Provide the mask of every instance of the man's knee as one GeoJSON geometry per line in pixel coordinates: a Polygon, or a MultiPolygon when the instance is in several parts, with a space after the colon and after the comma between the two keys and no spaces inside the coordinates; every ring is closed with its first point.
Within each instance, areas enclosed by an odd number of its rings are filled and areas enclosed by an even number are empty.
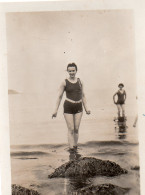
{"type": "Polygon", "coordinates": [[[78,129],[74,129],[74,133],[77,134],[78,134],[78,129]]]}
{"type": "Polygon", "coordinates": [[[73,127],[69,127],[69,133],[73,135],[74,133],[74,128],[73,127]]]}
{"type": "Polygon", "coordinates": [[[118,111],[120,111],[122,109],[119,107],[117,107],[118,111]]]}
{"type": "Polygon", "coordinates": [[[118,111],[119,113],[121,109],[120,108],[120,107],[117,107],[118,111]]]}

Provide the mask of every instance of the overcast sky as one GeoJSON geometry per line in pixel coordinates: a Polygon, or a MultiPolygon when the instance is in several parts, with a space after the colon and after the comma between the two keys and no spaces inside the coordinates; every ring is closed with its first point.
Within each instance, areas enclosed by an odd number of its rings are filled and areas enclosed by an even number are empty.
{"type": "MultiPolygon", "coordinates": [[[[45,120],[50,116],[54,109],[57,96],[57,91],[61,82],[67,77],[66,67],[68,63],[75,62],[78,66],[78,75],[85,84],[85,89],[89,106],[93,113],[97,113],[97,107],[104,107],[108,105],[113,106],[112,96],[118,89],[118,83],[123,82],[127,93],[127,100],[126,104],[131,107],[135,105],[136,92],[135,59],[134,27],[133,12],[129,10],[113,10],[111,11],[85,11],[51,12],[14,13],[8,13],[6,18],[7,26],[8,69],[9,88],[20,92],[20,95],[10,95],[9,101],[10,105],[10,111],[16,116],[14,120],[23,121],[31,121],[33,115],[33,120],[40,119],[45,120]],[[23,111],[25,110],[25,114],[19,114],[23,111]]],[[[62,103],[60,110],[62,113],[62,103]]]]}

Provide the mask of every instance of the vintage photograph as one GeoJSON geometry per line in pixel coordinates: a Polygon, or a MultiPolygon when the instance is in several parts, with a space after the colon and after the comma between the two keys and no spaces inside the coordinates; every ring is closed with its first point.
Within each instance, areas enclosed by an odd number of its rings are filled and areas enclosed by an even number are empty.
{"type": "Polygon", "coordinates": [[[123,10],[101,10],[79,11],[58,11],[36,12],[13,12],[6,13],[7,65],[8,63],[8,86],[10,133],[11,173],[12,183],[12,195],[83,195],[87,194],[106,195],[140,195],[140,177],[138,126],[138,110],[137,103],[138,99],[136,79],[135,27],[133,10],[123,10]]]}

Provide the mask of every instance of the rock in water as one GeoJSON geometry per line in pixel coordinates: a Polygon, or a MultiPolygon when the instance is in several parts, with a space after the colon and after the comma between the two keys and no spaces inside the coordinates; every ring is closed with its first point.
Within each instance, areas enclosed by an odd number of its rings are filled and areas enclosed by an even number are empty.
{"type": "Polygon", "coordinates": [[[102,184],[100,185],[95,185],[97,186],[92,185],[87,187],[82,188],[78,190],[77,191],[77,195],[89,195],[93,194],[98,195],[124,195],[130,190],[126,188],[122,188],[118,186],[110,184],[102,184]]]}
{"type": "Polygon", "coordinates": [[[13,184],[12,187],[12,195],[40,195],[38,192],[33,190],[22,187],[18,185],[13,184]]]}
{"type": "Polygon", "coordinates": [[[108,161],[108,160],[106,161],[90,157],[85,157],[77,160],[70,161],[62,165],[56,169],[55,170],[55,171],[47,177],[52,178],[56,178],[60,177],[62,178],[67,177],[65,178],[80,177],[90,177],[99,175],[106,176],[116,176],[118,175],[127,173],[127,171],[126,170],[121,168],[119,165],[114,162],[108,161]]]}
{"type": "Polygon", "coordinates": [[[135,167],[131,167],[131,170],[140,170],[140,167],[138,166],[133,166],[135,167]]]}

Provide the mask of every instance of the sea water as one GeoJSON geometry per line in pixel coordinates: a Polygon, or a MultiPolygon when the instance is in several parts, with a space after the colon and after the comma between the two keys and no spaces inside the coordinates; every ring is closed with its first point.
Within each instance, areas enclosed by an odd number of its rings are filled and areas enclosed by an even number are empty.
{"type": "Polygon", "coordinates": [[[109,183],[125,188],[129,188],[130,190],[128,194],[133,195],[139,195],[140,193],[139,170],[133,170],[134,166],[139,167],[138,144],[138,134],[137,129],[133,127],[134,117],[127,117],[126,127],[125,131],[121,132],[119,130],[116,126],[112,116],[104,118],[99,116],[98,119],[86,120],[82,120],[79,135],[79,143],[78,154],[83,157],[93,157],[104,160],[114,161],[122,167],[128,170],[128,174],[112,177],[108,177],[98,176],[93,178],[89,178],[85,180],[60,178],[50,179],[47,176],[52,173],[54,169],[73,158],[68,151],[67,138],[67,129],[64,121],[58,121],[47,123],[48,122],[42,123],[19,124],[12,126],[15,130],[15,137],[11,133],[11,157],[12,179],[12,183],[16,184],[36,190],[43,195],[73,194],[76,189],[92,184],[96,185],[100,184],[109,183]]]}

